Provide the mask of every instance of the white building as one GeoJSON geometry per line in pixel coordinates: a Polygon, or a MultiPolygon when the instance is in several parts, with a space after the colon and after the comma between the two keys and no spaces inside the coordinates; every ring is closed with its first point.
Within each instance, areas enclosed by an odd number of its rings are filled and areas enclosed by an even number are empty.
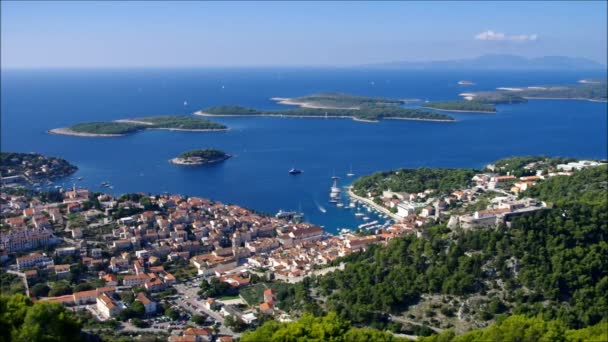
{"type": "Polygon", "coordinates": [[[116,316],[123,309],[119,305],[112,300],[113,299],[104,293],[99,295],[96,300],[97,304],[97,308],[104,318],[108,319],[116,316]]]}

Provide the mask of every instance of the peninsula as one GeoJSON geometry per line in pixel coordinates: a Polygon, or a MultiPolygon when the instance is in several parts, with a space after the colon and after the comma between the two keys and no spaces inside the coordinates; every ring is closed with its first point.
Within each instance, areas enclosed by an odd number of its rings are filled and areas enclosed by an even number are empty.
{"type": "Polygon", "coordinates": [[[60,158],[44,156],[37,153],[26,153],[0,152],[0,174],[2,177],[2,184],[9,184],[32,183],[42,181],[47,181],[68,176],[74,173],[78,168],[67,161],[60,158]]]}
{"type": "Polygon", "coordinates": [[[322,93],[303,97],[286,99],[282,98],[272,98],[282,104],[297,105],[301,108],[280,110],[259,110],[235,105],[212,107],[199,111],[193,114],[204,116],[266,116],[312,118],[350,118],[358,121],[371,122],[376,122],[382,119],[396,119],[438,121],[454,121],[453,117],[443,114],[425,110],[400,107],[399,105],[411,100],[405,99],[392,99],[357,96],[335,93],[322,93]]]}
{"type": "Polygon", "coordinates": [[[231,156],[222,151],[214,149],[199,149],[182,153],[177,157],[170,160],[171,163],[178,165],[200,165],[216,163],[221,162],[231,157],[231,156]]]}
{"type": "Polygon", "coordinates": [[[187,131],[201,132],[210,131],[220,131],[229,129],[224,125],[201,118],[181,115],[175,116],[157,116],[118,120],[107,122],[91,122],[78,124],[65,128],[50,129],[49,133],[84,137],[117,137],[135,133],[143,130],[152,129],[157,129],[187,131]]]}
{"type": "Polygon", "coordinates": [[[477,101],[440,101],[436,102],[432,102],[424,103],[421,107],[453,112],[465,112],[488,113],[496,113],[496,108],[492,104],[488,104],[477,101]]]}

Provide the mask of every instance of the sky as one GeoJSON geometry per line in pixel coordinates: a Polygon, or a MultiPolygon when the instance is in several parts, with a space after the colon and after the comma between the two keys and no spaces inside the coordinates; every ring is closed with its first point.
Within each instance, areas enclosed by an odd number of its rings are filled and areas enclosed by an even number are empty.
{"type": "Polygon", "coordinates": [[[195,2],[135,1],[131,2],[59,1],[3,1],[1,5],[1,68],[163,67],[312,66],[344,66],[399,61],[443,60],[475,57],[486,54],[512,54],[530,57],[557,55],[588,58],[605,64],[607,57],[607,1],[505,2],[451,2],[195,2]]]}

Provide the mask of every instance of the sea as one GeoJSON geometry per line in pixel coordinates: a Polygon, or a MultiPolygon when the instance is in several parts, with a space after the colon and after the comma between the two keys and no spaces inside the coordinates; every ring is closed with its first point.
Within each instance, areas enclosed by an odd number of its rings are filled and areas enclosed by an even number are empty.
{"type": "Polygon", "coordinates": [[[199,196],[272,214],[280,210],[303,211],[306,221],[323,226],[331,234],[343,228],[353,229],[366,222],[354,212],[362,209],[372,220],[385,220],[363,209],[348,208],[349,198],[343,197],[344,209],[328,202],[332,176],[337,176],[339,187],[348,186],[358,177],[379,171],[403,168],[436,167],[453,168],[464,167],[479,168],[498,159],[518,155],[540,155],[600,159],[607,158],[607,103],[567,100],[531,100],[527,104],[499,105],[496,114],[452,113],[456,122],[436,122],[393,120],[369,123],[345,119],[256,117],[214,118],[230,127],[230,131],[203,133],[153,130],[117,138],[84,138],[48,134],[49,129],[85,122],[170,114],[189,114],[209,106],[232,104],[264,109],[287,108],[272,101],[270,97],[293,97],[322,92],[342,92],[360,95],[421,99],[409,106],[416,107],[424,101],[459,99],[459,93],[507,87],[572,84],[582,79],[607,77],[603,72],[575,71],[551,72],[507,71],[428,71],[378,70],[345,68],[177,69],[92,69],[1,70],[1,151],[34,152],[64,158],[80,168],[74,175],[55,183],[65,187],[77,186],[117,194],[140,192],[155,194],[166,193],[199,196]],[[223,163],[201,167],[186,167],[170,164],[168,160],[185,151],[200,148],[216,148],[235,156],[223,163]],[[459,86],[458,80],[473,80],[475,86],[459,86]],[[293,167],[304,170],[302,174],[290,175],[287,171],[293,167]],[[101,182],[109,182],[113,189],[102,187],[101,182]],[[355,177],[346,176],[351,169],[355,177]]]}

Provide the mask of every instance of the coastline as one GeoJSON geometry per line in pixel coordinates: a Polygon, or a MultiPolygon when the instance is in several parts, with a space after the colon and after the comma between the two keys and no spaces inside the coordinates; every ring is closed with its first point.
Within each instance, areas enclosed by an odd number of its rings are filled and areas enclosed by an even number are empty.
{"type": "Polygon", "coordinates": [[[387,120],[406,120],[421,121],[440,122],[456,122],[457,120],[453,120],[433,119],[428,119],[416,118],[396,117],[385,117],[382,119],[387,120]]]}
{"type": "Polygon", "coordinates": [[[381,206],[366,198],[357,195],[352,192],[352,186],[349,186],[347,192],[349,196],[368,205],[392,218],[397,223],[404,219],[395,214],[391,212],[387,209],[381,206]]]}
{"type": "Polygon", "coordinates": [[[173,128],[153,127],[149,127],[151,128],[144,128],[141,130],[164,130],[175,131],[196,132],[206,132],[225,131],[229,131],[230,129],[231,128],[205,129],[193,129],[173,128]]]}
{"type": "Polygon", "coordinates": [[[422,106],[422,108],[427,108],[436,110],[440,111],[449,112],[470,113],[475,113],[492,114],[496,114],[497,111],[482,111],[468,110],[464,110],[446,109],[442,109],[434,107],[428,107],[422,106]]]}
{"type": "MultiPolygon", "coordinates": [[[[209,117],[268,117],[291,118],[300,118],[323,119],[351,119],[355,121],[363,122],[368,123],[377,123],[381,120],[375,120],[363,119],[352,116],[332,116],[330,115],[326,116],[304,115],[294,115],[272,114],[211,114],[200,111],[192,113],[195,115],[209,117]]],[[[384,117],[381,119],[395,119],[410,120],[425,121],[448,122],[452,122],[457,120],[426,119],[424,118],[410,118],[388,117],[384,117]]]]}
{"type": "Polygon", "coordinates": [[[126,134],[105,134],[91,133],[77,132],[73,131],[68,128],[54,128],[56,129],[51,129],[46,132],[50,134],[65,135],[69,136],[86,137],[119,137],[126,136],[126,134]]]}
{"type": "MultiPolygon", "coordinates": [[[[115,137],[123,137],[128,135],[137,133],[137,131],[135,132],[123,134],[107,134],[95,133],[77,132],[73,131],[66,127],[62,128],[56,128],[48,130],[47,133],[52,134],[71,136],[82,137],[104,137],[108,138],[115,137]]],[[[192,129],[170,128],[144,127],[139,131],[150,130],[163,130],[174,131],[197,132],[206,132],[225,131],[229,131],[231,128],[215,129],[192,129]]],[[[135,123],[134,121],[128,122],[122,120],[118,120],[114,122],[131,123],[135,123]]]]}
{"type": "Polygon", "coordinates": [[[272,97],[271,100],[277,102],[278,104],[299,106],[303,108],[320,109],[343,109],[358,110],[361,108],[359,107],[345,107],[327,106],[317,105],[312,102],[298,102],[294,101],[290,98],[272,97]]]}
{"type": "MultiPolygon", "coordinates": [[[[585,98],[570,98],[548,97],[531,97],[523,96],[521,97],[527,100],[564,100],[585,101],[605,103],[608,102],[608,100],[595,99],[585,98]]],[[[462,93],[458,95],[466,99],[475,99],[478,95],[474,93],[462,93]]],[[[451,110],[442,110],[445,111],[453,111],[451,110]]],[[[431,108],[433,107],[423,107],[426,108],[431,108]]],[[[432,109],[436,109],[439,110],[441,109],[434,108],[432,109]]],[[[492,112],[490,113],[494,113],[496,112],[492,112]]]]}
{"type": "Polygon", "coordinates": [[[593,99],[585,98],[561,98],[543,97],[523,97],[524,99],[531,100],[565,100],[584,101],[597,102],[604,103],[608,102],[608,100],[593,99]]]}

